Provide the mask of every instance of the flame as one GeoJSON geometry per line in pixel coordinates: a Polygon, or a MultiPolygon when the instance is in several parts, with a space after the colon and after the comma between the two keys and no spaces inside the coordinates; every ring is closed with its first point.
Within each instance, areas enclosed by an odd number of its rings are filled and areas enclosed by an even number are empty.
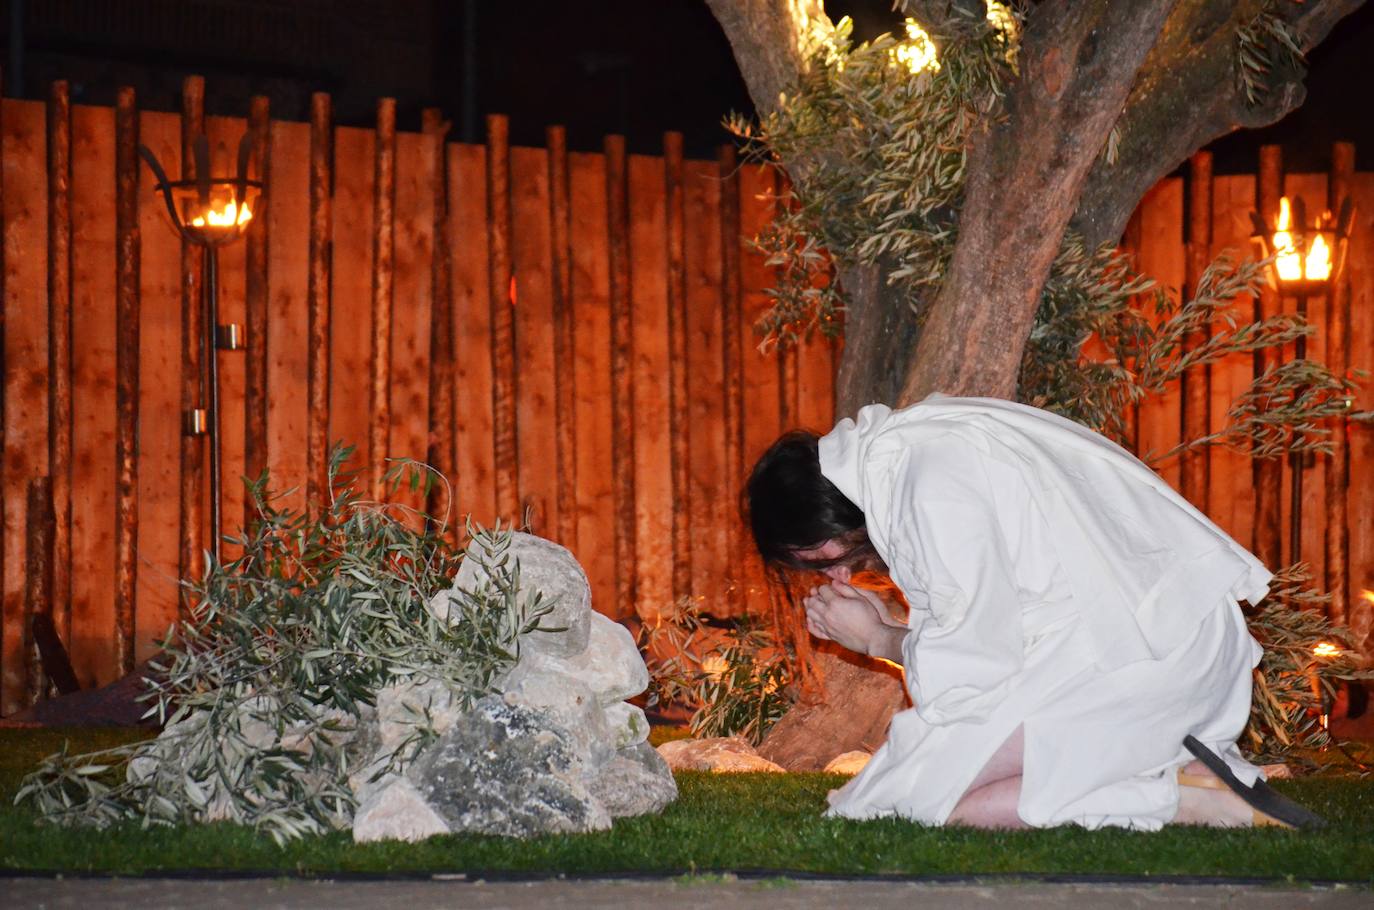
{"type": "Polygon", "coordinates": [[[1281,279],[1285,281],[1301,280],[1302,276],[1302,265],[1300,256],[1294,247],[1292,236],[1289,231],[1291,218],[1289,199],[1285,195],[1280,202],[1280,208],[1273,240],[1273,248],[1276,254],[1276,267],[1281,279]]]}
{"type": "Polygon", "coordinates": [[[1315,233],[1305,259],[1295,246],[1291,232],[1291,210],[1287,196],[1281,198],[1275,233],[1273,235],[1273,246],[1276,256],[1276,268],[1282,281],[1294,281],[1304,279],[1315,281],[1325,281],[1330,278],[1332,267],[1329,246],[1320,233],[1315,233]]]}
{"type": "Polygon", "coordinates": [[[1332,267],[1327,245],[1321,235],[1317,233],[1308,252],[1305,264],[1305,276],[1311,280],[1327,280],[1330,276],[1332,267]]]}
{"type": "Polygon", "coordinates": [[[232,199],[223,210],[210,209],[202,216],[195,217],[191,223],[193,227],[231,227],[245,225],[252,217],[252,213],[246,202],[240,209],[232,199]]]}
{"type": "Polygon", "coordinates": [[[1373,604],[1374,604],[1374,590],[1365,589],[1361,593],[1361,598],[1373,604]]]}
{"type": "Polygon", "coordinates": [[[915,20],[907,18],[905,22],[906,40],[889,51],[891,60],[894,65],[904,65],[912,75],[925,71],[938,72],[941,68],[935,45],[928,34],[915,20]]]}
{"type": "Polygon", "coordinates": [[[1326,658],[1336,657],[1341,653],[1340,648],[1329,642],[1323,641],[1316,644],[1313,648],[1313,652],[1314,656],[1326,658]]]}

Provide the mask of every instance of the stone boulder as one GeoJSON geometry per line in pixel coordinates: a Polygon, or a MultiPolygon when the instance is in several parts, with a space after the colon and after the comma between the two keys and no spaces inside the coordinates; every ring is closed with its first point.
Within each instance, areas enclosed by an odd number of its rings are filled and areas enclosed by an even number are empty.
{"type": "Polygon", "coordinates": [[[590,792],[587,779],[589,757],[572,733],[554,720],[547,711],[508,702],[500,696],[488,696],[477,703],[409,767],[406,775],[429,807],[448,824],[449,830],[517,837],[600,830],[610,827],[610,813],[590,792]]]}
{"type": "Polygon", "coordinates": [[[670,741],[658,747],[658,752],[670,769],[677,770],[693,770],[729,773],[760,772],[778,773],[785,771],[782,767],[760,756],[752,746],[740,736],[687,739],[670,741]]]}
{"type": "Polygon", "coordinates": [[[857,775],[865,767],[872,757],[871,753],[861,750],[856,750],[843,753],[830,760],[822,770],[827,773],[833,773],[849,775],[857,775]]]}
{"type": "MultiPolygon", "coordinates": [[[[641,709],[624,701],[647,688],[649,676],[629,631],[593,610],[586,575],[568,550],[533,535],[514,533],[507,557],[518,564],[520,590],[538,590],[553,608],[536,630],[520,636],[518,663],[496,683],[497,692],[465,707],[439,682],[415,681],[391,685],[378,694],[375,712],[354,739],[370,745],[371,754],[360,756],[350,781],[359,803],[352,826],[355,842],[391,839],[414,841],[439,833],[466,832],[519,837],[606,829],[613,818],[659,811],[676,798],[677,788],[667,763],[645,742],[649,726],[641,709]],[[419,744],[418,754],[398,774],[390,757],[405,743],[419,744]]],[[[478,594],[492,581],[477,559],[465,559],[451,589],[433,597],[428,607],[437,619],[461,624],[466,592],[478,594]]]]}
{"type": "MultiPolygon", "coordinates": [[[[540,622],[541,629],[526,635],[521,641],[522,651],[541,651],[557,656],[581,655],[587,649],[594,613],[591,607],[591,589],[584,570],[570,551],[555,542],[522,532],[512,532],[508,555],[519,563],[520,589],[541,592],[543,603],[553,608],[540,622]]],[[[460,592],[476,593],[488,589],[492,584],[490,573],[480,558],[466,558],[462,563],[450,589],[434,596],[428,606],[432,615],[441,620],[460,622],[463,602],[460,592]]]]}

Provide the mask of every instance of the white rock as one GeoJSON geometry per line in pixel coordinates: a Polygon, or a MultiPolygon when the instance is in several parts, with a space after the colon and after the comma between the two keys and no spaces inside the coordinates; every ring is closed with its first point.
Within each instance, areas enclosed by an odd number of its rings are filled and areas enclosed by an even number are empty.
{"type": "Polygon", "coordinates": [[[360,793],[360,803],[353,819],[353,839],[359,843],[383,840],[399,840],[414,842],[436,835],[450,833],[449,826],[428,804],[420,793],[408,780],[394,776],[369,788],[364,798],[360,793]]]}
{"type": "Polygon", "coordinates": [[[657,751],[672,770],[694,770],[733,773],[746,772],[782,773],[785,769],[759,755],[752,745],[740,737],[717,737],[701,739],[686,739],[671,741],[659,746],[657,751]]]}
{"type": "Polygon", "coordinates": [[[526,677],[531,676],[576,680],[592,691],[603,706],[613,705],[644,691],[649,685],[648,671],[628,629],[600,614],[593,613],[590,617],[588,646],[582,652],[569,656],[557,656],[542,650],[525,648],[523,639],[520,661],[509,673],[502,687],[504,692],[522,686],[526,677]]]}
{"type": "Polygon", "coordinates": [[[515,685],[505,688],[505,702],[545,710],[551,719],[571,735],[586,763],[594,767],[609,761],[616,749],[615,738],[607,716],[595,693],[579,680],[554,673],[542,671],[522,673],[515,685]]]}
{"type": "MultiPolygon", "coordinates": [[[[629,630],[592,610],[585,573],[566,549],[530,535],[514,534],[506,558],[518,561],[520,590],[539,591],[555,608],[540,624],[567,628],[522,634],[518,663],[495,683],[500,693],[483,697],[463,712],[443,683],[422,681],[393,684],[377,694],[375,711],[364,720],[350,744],[350,783],[359,802],[354,840],[417,839],[444,832],[467,832],[518,837],[606,829],[615,817],[659,811],[677,796],[676,784],[666,764],[645,741],[650,729],[642,710],[623,701],[648,687],[649,675],[629,630]],[[399,773],[391,764],[392,755],[423,726],[437,734],[399,773]]],[[[430,600],[429,611],[441,621],[461,622],[464,599],[453,591],[480,593],[491,582],[474,557],[464,561],[451,589],[430,600]]]]}
{"type": "Polygon", "coordinates": [[[862,771],[872,757],[871,753],[861,750],[856,750],[843,753],[830,760],[824,768],[824,772],[851,775],[855,775],[862,771]]]}
{"type": "Polygon", "coordinates": [[[649,734],[649,724],[642,709],[627,702],[618,702],[603,709],[614,747],[618,752],[646,741],[649,734]]]}
{"type": "MultiPolygon", "coordinates": [[[[522,647],[559,656],[577,655],[587,647],[592,610],[590,585],[582,568],[569,550],[549,540],[521,532],[512,532],[507,555],[513,565],[518,565],[520,590],[541,593],[543,603],[553,609],[539,621],[541,629],[527,634],[522,642],[522,647]]],[[[490,575],[475,554],[464,558],[451,588],[434,596],[428,604],[430,613],[442,621],[459,622],[463,602],[458,592],[478,593],[490,586],[490,575]]],[[[480,552],[480,547],[473,543],[468,553],[480,552]]]]}
{"type": "Polygon", "coordinates": [[[481,699],[407,770],[406,776],[453,831],[519,837],[604,830],[612,824],[607,808],[591,794],[586,758],[579,750],[577,737],[554,721],[548,711],[510,703],[494,695],[481,699]]]}
{"type": "Polygon", "coordinates": [[[591,782],[590,789],[592,794],[605,808],[611,817],[625,817],[660,811],[678,796],[676,782],[663,760],[653,748],[644,742],[620,751],[598,774],[591,782]]]}
{"type": "Polygon", "coordinates": [[[377,749],[379,754],[390,755],[421,727],[430,727],[437,735],[445,732],[461,714],[448,687],[439,681],[421,680],[390,684],[378,691],[376,702],[376,721],[379,740],[377,749]]]}

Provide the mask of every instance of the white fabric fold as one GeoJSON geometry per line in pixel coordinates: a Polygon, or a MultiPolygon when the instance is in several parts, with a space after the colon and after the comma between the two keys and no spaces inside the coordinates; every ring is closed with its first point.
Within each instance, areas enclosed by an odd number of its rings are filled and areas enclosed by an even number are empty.
{"type": "Polygon", "coordinates": [[[844,419],[819,442],[822,472],[866,514],[871,539],[903,589],[907,583],[930,592],[935,619],[947,625],[947,612],[963,609],[942,596],[945,575],[930,568],[938,563],[966,576],[989,570],[986,561],[971,567],[976,551],[959,549],[964,537],[950,527],[950,514],[971,507],[988,488],[976,489],[966,475],[980,465],[1001,464],[1022,483],[1045,520],[1100,667],[1111,670],[1136,660],[1160,658],[1187,640],[1205,610],[1227,595],[1254,603],[1266,594],[1272,573],[1129,453],[1097,434],[1048,412],[1000,400],[934,396],[900,412],[877,404],[860,409],[857,421],[844,419]]]}
{"type": "Polygon", "coordinates": [[[1262,600],[1272,575],[1266,568],[1134,457],[1097,434],[1047,412],[999,400],[935,396],[902,411],[871,404],[820,440],[821,470],[864,513],[870,538],[912,607],[902,656],[913,708],[894,717],[887,742],[862,773],[832,797],[831,814],[857,818],[896,815],[942,824],[985,762],[1019,725],[1026,731],[1020,816],[1033,826],[1063,823],[1156,828],[1173,816],[1178,794],[1169,770],[1188,761],[1181,739],[1190,732],[1224,752],[1243,780],[1257,775],[1232,746],[1249,713],[1250,671],[1261,653],[1246,627],[1236,600],[1262,600]]]}

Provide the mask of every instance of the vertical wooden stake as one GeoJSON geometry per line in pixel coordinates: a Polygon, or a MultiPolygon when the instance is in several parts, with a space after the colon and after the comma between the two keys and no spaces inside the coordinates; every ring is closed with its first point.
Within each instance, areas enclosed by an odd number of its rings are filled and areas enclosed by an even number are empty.
{"type": "MultiPolygon", "coordinates": [[[[1329,616],[1334,623],[1345,624],[1349,615],[1349,545],[1350,537],[1347,494],[1350,476],[1349,421],[1342,416],[1333,421],[1332,450],[1327,463],[1325,497],[1326,514],[1325,537],[1325,587],[1330,596],[1329,616]]],[[[1331,287],[1327,303],[1326,346],[1326,364],[1335,374],[1345,377],[1350,373],[1351,288],[1348,273],[1331,287]]],[[[1355,147],[1352,143],[1338,142],[1333,145],[1331,173],[1328,183],[1328,209],[1339,214],[1344,200],[1354,192],[1355,147]]]]}
{"type": "Polygon", "coordinates": [[[452,530],[458,481],[455,442],[455,342],[452,308],[451,252],[449,227],[447,135],[450,127],[438,109],[429,108],[422,111],[422,130],[429,140],[431,153],[434,157],[433,186],[434,223],[431,268],[432,298],[430,329],[430,362],[428,408],[428,463],[449,478],[451,485],[447,494],[436,484],[426,505],[426,512],[440,518],[440,509],[448,510],[452,530]]]}
{"type": "Polygon", "coordinates": [[[116,168],[116,470],[114,625],[116,667],[120,676],[132,671],[135,661],[138,506],[138,443],[140,339],[140,265],[138,115],[134,88],[124,87],[117,94],[115,118],[116,168]]]}
{"type": "Polygon", "coordinates": [[[610,306],[612,445],[611,449],[615,516],[616,616],[634,615],[636,611],[636,566],[634,460],[633,368],[633,335],[631,290],[631,265],[629,255],[628,166],[624,137],[611,135],[605,138],[610,306]]]}
{"type": "MultiPolygon", "coordinates": [[[[202,386],[204,324],[202,298],[202,262],[204,250],[183,238],[181,245],[182,369],[182,415],[191,410],[208,406],[202,386]]],[[[181,439],[180,538],[179,570],[182,580],[199,579],[203,569],[202,558],[205,547],[206,501],[205,440],[203,436],[183,435],[181,439]]],[[[183,179],[195,178],[194,139],[204,133],[204,82],[200,76],[188,76],[183,83],[181,131],[183,179]]],[[[180,601],[183,620],[189,617],[191,603],[184,594],[180,601]]]]}
{"type": "MultiPolygon", "coordinates": [[[[779,344],[777,349],[778,369],[779,425],[784,431],[796,428],[800,425],[799,348],[803,340],[799,337],[791,344],[779,344]]],[[[773,213],[772,218],[776,218],[779,207],[787,204],[783,185],[776,169],[770,169],[771,183],[767,190],[773,213]]],[[[775,279],[770,277],[770,283],[775,279]]]]}
{"type": "MultiPolygon", "coordinates": [[[[248,127],[253,137],[253,155],[257,165],[257,178],[264,183],[256,215],[250,224],[245,241],[245,302],[247,333],[244,416],[244,474],[255,481],[267,468],[269,390],[268,386],[269,292],[269,259],[271,195],[271,137],[270,100],[263,96],[256,96],[251,99],[248,127]]],[[[251,497],[245,497],[243,527],[249,530],[257,520],[257,508],[251,497]]]]}
{"type": "MultiPolygon", "coordinates": [[[[1124,232],[1122,243],[1123,250],[1130,258],[1131,267],[1138,270],[1142,238],[1142,222],[1141,209],[1137,207],[1128,222],[1124,232]]],[[[1133,402],[1125,406],[1125,412],[1121,415],[1122,445],[1134,454],[1139,454],[1139,402],[1133,402]]]]}
{"type": "MultiPolygon", "coordinates": [[[[728,484],[737,489],[745,480],[744,459],[742,309],[740,241],[741,232],[740,189],[736,153],[733,145],[720,146],[718,155],[721,280],[721,341],[722,345],[725,451],[725,467],[728,484]]],[[[737,520],[728,522],[727,550],[730,555],[726,590],[739,604],[746,601],[747,593],[741,589],[745,579],[737,567],[741,564],[742,528],[737,520]]]]}
{"type": "Polygon", "coordinates": [[[576,331],[573,306],[570,229],[570,186],[565,129],[560,126],[552,126],[545,131],[548,151],[552,292],[553,296],[556,405],[555,412],[557,455],[559,543],[576,550],[577,535],[576,384],[575,353],[576,347],[576,331]]]}
{"type": "MultiPolygon", "coordinates": [[[[1196,294],[1201,277],[1211,260],[1212,234],[1212,155],[1204,151],[1193,155],[1189,163],[1185,281],[1187,295],[1196,294]]],[[[1189,369],[1182,378],[1180,419],[1181,440],[1186,442],[1207,436],[1210,425],[1210,370],[1206,364],[1189,369]]],[[[1182,453],[1180,461],[1180,485],[1182,495],[1205,514],[1209,507],[1210,463],[1207,446],[1182,453]]],[[[1210,327],[1203,327],[1184,340],[1185,348],[1195,348],[1205,343],[1210,333],[1210,327]]]]}
{"type": "Polygon", "coordinates": [[[64,640],[70,641],[72,493],[71,482],[72,454],[72,378],[71,189],[71,124],[68,82],[58,80],[52,84],[47,108],[49,385],[48,470],[52,488],[52,506],[56,519],[54,524],[50,613],[58,633],[64,640]]]}
{"type": "Polygon", "coordinates": [[[517,435],[514,306],[515,279],[511,256],[511,217],[509,169],[508,119],[501,115],[489,115],[487,119],[487,201],[492,375],[495,497],[498,514],[508,522],[520,522],[520,506],[517,435]]]}
{"type": "Polygon", "coordinates": [[[383,482],[389,450],[391,415],[390,407],[392,314],[394,281],[395,177],[396,140],[395,127],[396,101],[385,97],[378,102],[375,153],[372,298],[371,303],[372,328],[369,385],[368,466],[372,498],[379,500],[384,496],[383,482]]]}
{"type": "Polygon", "coordinates": [[[43,671],[34,635],[34,618],[42,613],[51,616],[55,570],[53,563],[57,520],[53,504],[53,485],[49,476],[30,479],[27,489],[25,528],[25,593],[23,623],[25,674],[24,704],[31,705],[45,696],[46,690],[43,671]]]}
{"type": "Polygon", "coordinates": [[[307,365],[308,414],[306,435],[307,465],[307,501],[309,509],[320,510],[327,506],[329,493],[327,489],[329,364],[329,350],[331,307],[332,227],[332,170],[333,148],[331,99],[327,93],[312,94],[311,105],[309,198],[310,220],[308,260],[309,270],[307,302],[309,355],[307,365]]]}
{"type": "Polygon", "coordinates": [[[670,467],[673,510],[672,519],[672,596],[675,605],[691,595],[690,447],[689,442],[687,316],[685,207],[683,179],[684,171],[683,135],[678,132],[667,132],[664,137],[667,261],[667,291],[668,325],[670,467]]]}
{"type": "MultiPolygon", "coordinates": [[[[3,544],[3,533],[0,533],[0,711],[4,711],[9,701],[6,683],[13,674],[7,671],[5,656],[9,653],[6,649],[5,597],[6,563],[5,552],[7,548],[3,544]]],[[[6,440],[8,427],[6,406],[7,384],[4,374],[8,371],[0,367],[0,532],[5,526],[8,484],[4,482],[8,455],[6,440]]],[[[3,180],[0,180],[0,359],[4,358],[6,347],[7,298],[4,286],[8,269],[6,252],[3,180]]],[[[0,112],[0,138],[4,136],[4,118],[0,112]]],[[[0,143],[0,167],[3,166],[3,145],[0,143]]],[[[0,89],[3,89],[3,73],[0,71],[0,89]]],[[[1,113],[4,105],[0,103],[1,113]]]]}
{"type": "MultiPolygon", "coordinates": [[[[1255,519],[1252,551],[1268,568],[1277,569],[1282,565],[1281,540],[1281,502],[1282,460],[1275,458],[1254,461],[1255,519]]],[[[1281,147],[1267,144],[1260,149],[1257,183],[1256,210],[1267,225],[1272,225],[1279,209],[1283,180],[1281,147]]],[[[1281,310],[1281,301],[1278,292],[1265,283],[1255,299],[1255,320],[1277,317],[1281,310]]],[[[1258,349],[1254,356],[1254,374],[1257,378],[1280,364],[1282,354],[1276,347],[1258,349]]]]}

